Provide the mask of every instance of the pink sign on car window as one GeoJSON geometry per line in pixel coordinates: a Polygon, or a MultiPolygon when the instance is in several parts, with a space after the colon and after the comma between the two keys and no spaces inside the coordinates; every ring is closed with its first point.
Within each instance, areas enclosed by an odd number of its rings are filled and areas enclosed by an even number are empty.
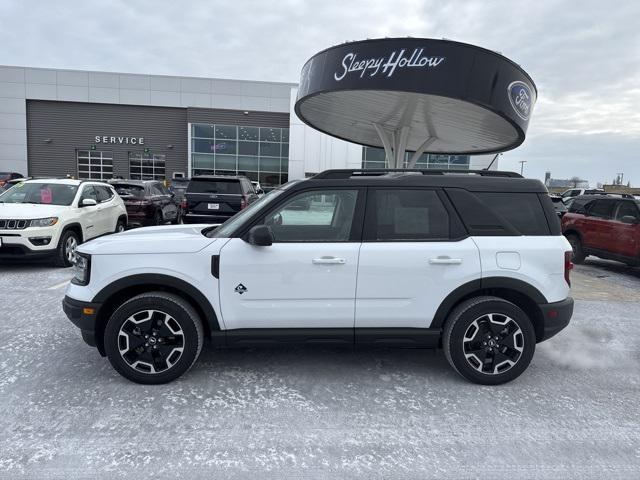
{"type": "Polygon", "coordinates": [[[40,190],[40,203],[45,204],[51,204],[52,202],[52,192],[50,188],[44,188],[40,190]]]}

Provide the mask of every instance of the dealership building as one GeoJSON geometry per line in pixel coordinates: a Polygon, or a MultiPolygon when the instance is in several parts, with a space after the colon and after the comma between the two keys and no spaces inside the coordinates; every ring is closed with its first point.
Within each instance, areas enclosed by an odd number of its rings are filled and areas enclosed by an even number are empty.
{"type": "MultiPolygon", "coordinates": [[[[326,135],[305,125],[294,113],[298,84],[289,83],[150,75],[0,66],[0,171],[18,172],[30,176],[71,176],[80,178],[107,179],[115,177],[167,179],[204,174],[244,174],[268,187],[294,179],[304,178],[330,168],[384,168],[386,155],[382,149],[358,145],[326,135]]],[[[445,155],[423,154],[417,164],[417,168],[472,169],[487,168],[494,155],[445,155]]],[[[490,168],[497,168],[497,160],[490,168]]]]}

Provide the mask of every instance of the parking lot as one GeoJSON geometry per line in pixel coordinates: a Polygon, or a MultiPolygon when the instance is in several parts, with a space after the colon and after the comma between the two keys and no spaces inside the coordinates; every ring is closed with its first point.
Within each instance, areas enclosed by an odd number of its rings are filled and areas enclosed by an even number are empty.
{"type": "Polygon", "coordinates": [[[576,310],[570,327],[539,347],[528,371],[515,381],[499,387],[483,387],[466,382],[449,367],[442,352],[407,349],[350,351],[335,348],[303,349],[255,349],[216,351],[206,348],[192,370],[173,384],[151,387],[130,383],[117,374],[99,353],[82,342],[78,330],[65,318],[60,305],[71,271],[38,264],[0,265],[0,335],[0,478],[236,478],[241,477],[282,478],[452,478],[638,478],[640,466],[640,269],[592,258],[572,272],[576,310]]]}

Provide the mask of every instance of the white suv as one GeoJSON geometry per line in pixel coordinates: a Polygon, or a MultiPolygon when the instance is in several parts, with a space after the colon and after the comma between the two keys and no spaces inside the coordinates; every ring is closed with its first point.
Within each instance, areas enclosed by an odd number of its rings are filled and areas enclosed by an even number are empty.
{"type": "Polygon", "coordinates": [[[122,200],[110,185],[98,182],[67,179],[43,179],[41,180],[30,180],[19,183],[0,195],[0,258],[52,257],[58,266],[71,266],[75,258],[75,249],[80,243],[105,234],[123,231],[127,223],[126,209],[122,200]]]}
{"type": "Polygon", "coordinates": [[[469,380],[485,384],[498,384],[514,379],[528,367],[537,343],[552,336],[568,325],[574,306],[569,294],[570,246],[561,234],[559,221],[545,187],[539,181],[501,172],[475,172],[419,171],[413,172],[333,170],[303,181],[291,182],[261,198],[219,227],[202,225],[143,228],[89,242],[78,249],[77,269],[62,304],[66,314],[81,330],[84,340],[108,357],[114,368],[129,380],[148,384],[168,382],[187,372],[198,356],[206,337],[216,346],[245,346],[295,343],[443,348],[452,367],[469,380]]]}

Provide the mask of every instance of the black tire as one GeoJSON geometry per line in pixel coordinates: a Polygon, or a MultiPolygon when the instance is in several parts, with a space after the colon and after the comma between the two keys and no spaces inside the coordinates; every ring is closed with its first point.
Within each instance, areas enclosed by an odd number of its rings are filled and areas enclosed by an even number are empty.
{"type": "Polygon", "coordinates": [[[464,301],[453,310],[445,324],[442,342],[446,357],[451,366],[461,375],[472,382],[485,385],[497,385],[512,381],[523,373],[530,363],[535,351],[536,339],[535,331],[529,318],[518,306],[501,298],[488,296],[481,296],[464,301]]]}
{"type": "Polygon", "coordinates": [[[189,370],[199,356],[203,343],[203,329],[201,320],[193,307],[179,296],[163,292],[150,292],[135,296],[120,306],[112,315],[107,324],[104,335],[104,345],[107,356],[114,369],[127,379],[140,384],[163,384],[174,380],[189,370]],[[132,348],[130,342],[136,342],[137,348],[132,348]],[[150,316],[145,311],[154,311],[150,316]],[[151,346],[151,337],[156,338],[151,346]],[[119,347],[123,349],[122,355],[119,347]],[[152,333],[157,330],[157,335],[152,333]]]}
{"type": "Polygon", "coordinates": [[[182,209],[180,208],[179,207],[176,214],[176,218],[170,222],[175,225],[184,223],[182,221],[182,209]]]}
{"type": "Polygon", "coordinates": [[[163,223],[163,219],[162,214],[159,209],[154,213],[153,225],[158,226],[162,224],[163,223]]]}
{"type": "Polygon", "coordinates": [[[114,232],[115,233],[120,233],[125,231],[126,225],[125,221],[122,219],[118,219],[114,232]]]}
{"type": "Polygon", "coordinates": [[[75,249],[81,242],[78,234],[72,230],[64,231],[59,240],[54,261],[55,266],[60,267],[69,267],[73,265],[75,257],[75,249]]]}
{"type": "Polygon", "coordinates": [[[576,264],[581,264],[585,261],[586,256],[584,252],[580,238],[574,234],[569,234],[565,236],[571,245],[573,254],[572,255],[572,262],[576,264]]]}

